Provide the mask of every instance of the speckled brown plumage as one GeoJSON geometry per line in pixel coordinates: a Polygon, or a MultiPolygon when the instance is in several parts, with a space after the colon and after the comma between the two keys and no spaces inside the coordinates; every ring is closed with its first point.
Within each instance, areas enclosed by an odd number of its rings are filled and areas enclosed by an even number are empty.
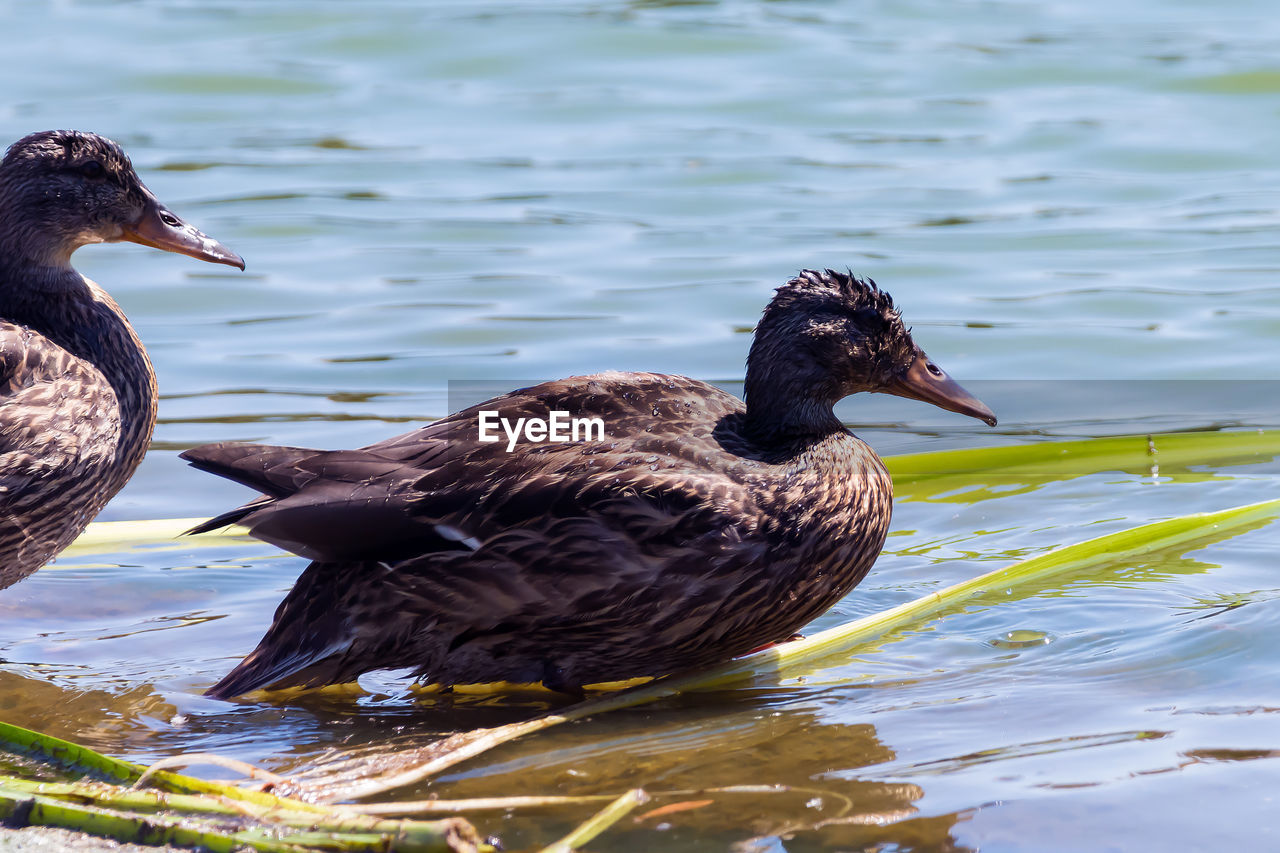
{"type": "MultiPolygon", "coordinates": [[[[252,445],[207,445],[182,454],[195,465],[261,490],[264,496],[199,528],[242,522],[258,537],[312,559],[256,650],[208,692],[228,698],[259,687],[344,682],[377,667],[410,667],[432,682],[538,681],[571,692],[593,682],[667,673],[720,661],[787,637],[840,599],[866,574],[884,542],[891,512],[891,481],[874,451],[844,428],[831,411],[835,401],[858,390],[887,390],[930,361],[915,347],[886,294],[850,274],[806,272],[780,289],[761,321],[748,362],[747,401],[686,377],[612,372],[549,382],[493,399],[413,432],[355,451],[324,451],[252,445]],[[546,417],[553,409],[604,420],[605,440],[517,445],[478,442],[480,411],[497,410],[505,417],[546,417]]],[[[992,421],[991,413],[938,371],[936,383],[951,395],[937,403],[992,421]]]]}
{"type": "Polygon", "coordinates": [[[70,255],[82,244],[123,239],[241,266],[239,258],[170,214],[141,183],[117,144],[92,134],[54,130],[29,136],[9,147],[0,168],[0,589],[28,576],[68,545],[129,478],[146,452],[156,416],[156,378],[143,347],[117,304],[100,288],[70,267],[70,255]]]}

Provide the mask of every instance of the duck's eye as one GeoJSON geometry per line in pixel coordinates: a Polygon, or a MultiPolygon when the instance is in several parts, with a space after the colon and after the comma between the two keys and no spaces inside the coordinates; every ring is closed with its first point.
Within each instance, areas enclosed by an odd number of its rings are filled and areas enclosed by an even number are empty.
{"type": "Polygon", "coordinates": [[[934,376],[939,378],[943,376],[943,371],[930,361],[925,364],[927,371],[934,376]]]}
{"type": "Polygon", "coordinates": [[[100,179],[105,173],[104,168],[100,162],[95,160],[90,160],[80,166],[79,171],[85,177],[91,179],[100,179]]]}

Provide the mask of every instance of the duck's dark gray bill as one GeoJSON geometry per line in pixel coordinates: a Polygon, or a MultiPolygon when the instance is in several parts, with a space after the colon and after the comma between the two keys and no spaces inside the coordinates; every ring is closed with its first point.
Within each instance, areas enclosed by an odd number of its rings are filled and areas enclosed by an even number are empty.
{"type": "Polygon", "coordinates": [[[939,367],[921,350],[917,348],[915,360],[907,371],[892,383],[881,389],[882,393],[887,393],[931,403],[944,409],[982,420],[989,426],[995,426],[998,420],[992,410],[971,394],[939,367]]]}
{"type": "Polygon", "coordinates": [[[147,246],[190,256],[205,261],[229,265],[244,270],[246,265],[240,256],[185,222],[161,205],[153,204],[148,206],[139,220],[124,229],[122,239],[147,246]]]}

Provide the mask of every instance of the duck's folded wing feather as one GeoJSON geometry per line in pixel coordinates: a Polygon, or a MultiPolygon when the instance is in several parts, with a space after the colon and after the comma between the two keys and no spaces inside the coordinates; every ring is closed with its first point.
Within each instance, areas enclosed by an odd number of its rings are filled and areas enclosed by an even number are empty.
{"type": "Polygon", "coordinates": [[[193,448],[180,455],[194,466],[259,490],[264,496],[195,527],[191,532],[202,532],[232,523],[244,524],[258,538],[314,560],[395,559],[417,549],[431,550],[433,528],[405,512],[417,471],[364,450],[332,451],[245,444],[214,444],[193,448]]]}
{"type": "Polygon", "coordinates": [[[726,458],[707,428],[709,409],[718,416],[730,413],[741,403],[707,386],[679,377],[654,377],[655,399],[671,392],[672,383],[687,383],[698,406],[677,406],[663,416],[663,434],[651,434],[642,428],[656,422],[643,384],[631,378],[622,392],[612,387],[622,380],[608,375],[561,380],[506,395],[406,434],[361,449],[329,451],[259,445],[213,444],[191,449],[181,456],[197,467],[257,489],[265,496],[200,526],[197,531],[236,521],[248,526],[255,536],[314,560],[334,562],[349,560],[393,561],[438,551],[473,551],[490,536],[556,519],[611,510],[621,524],[669,524],[667,509],[682,509],[691,500],[699,500],[697,482],[706,480],[705,489],[735,490],[737,484],[707,468],[705,457],[726,458]],[[553,408],[588,415],[608,414],[607,424],[619,437],[592,442],[523,444],[511,453],[504,441],[480,441],[479,410],[496,410],[511,418],[546,417],[553,408]],[[641,501],[618,501],[642,493],[649,496],[641,501]]]}
{"type": "MultiPolygon", "coordinates": [[[[90,519],[91,511],[77,524],[54,523],[58,516],[83,503],[74,501],[76,489],[101,467],[112,464],[119,440],[120,418],[115,392],[98,370],[47,339],[22,326],[0,322],[0,551],[7,565],[38,565],[48,560],[80,532],[90,519]]],[[[0,568],[0,589],[14,581],[0,568]]]]}
{"type": "Polygon", "coordinates": [[[102,464],[114,454],[121,424],[115,392],[97,369],[43,337],[21,326],[0,322],[0,480],[10,477],[22,482],[35,478],[71,474],[79,467],[102,464]]]}

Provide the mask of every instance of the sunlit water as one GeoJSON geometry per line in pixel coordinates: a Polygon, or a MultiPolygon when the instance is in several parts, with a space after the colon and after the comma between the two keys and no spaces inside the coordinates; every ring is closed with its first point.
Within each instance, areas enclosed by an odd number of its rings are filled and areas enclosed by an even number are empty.
{"type": "MultiPolygon", "coordinates": [[[[238,438],[337,448],[371,441],[448,412],[450,379],[524,380],[615,368],[679,372],[735,386],[755,320],[773,288],[802,266],[853,267],[891,289],[927,351],[998,410],[998,430],[908,402],[846,400],[840,413],[884,453],[1176,429],[1275,427],[1280,367],[1280,124],[1280,22],[1270,4],[803,3],[464,3],[55,3],[6,6],[0,137],[57,126],[97,130],[121,141],[160,198],[248,259],[247,274],[133,247],[91,247],[75,259],[122,302],[156,361],[163,397],[154,450],[104,519],[210,515],[248,497],[242,489],[185,468],[175,452],[198,442],[238,438]],[[1251,380],[1216,398],[1208,389],[1225,380],[1251,380]]],[[[592,844],[598,850],[1102,849],[1265,849],[1277,839],[1280,590],[1275,525],[1183,555],[1162,555],[1055,584],[1038,595],[956,615],[805,675],[604,717],[507,747],[411,794],[607,793],[778,782],[799,793],[724,796],[702,809],[620,826],[592,844]]],[[[189,546],[66,560],[0,595],[0,716],[142,761],[185,751],[218,751],[283,771],[308,767],[328,748],[422,742],[437,732],[519,719],[546,698],[412,700],[402,680],[370,677],[364,697],[314,695],[280,705],[215,703],[198,695],[254,645],[303,562],[258,545],[207,549],[189,546]]],[[[1279,465],[1267,460],[1229,467],[1104,473],[967,499],[900,501],[887,551],[866,583],[816,625],[834,625],[1057,545],[1157,518],[1277,497],[1279,465]]],[[[477,826],[519,850],[550,840],[587,815],[586,808],[476,817],[477,826]]]]}

